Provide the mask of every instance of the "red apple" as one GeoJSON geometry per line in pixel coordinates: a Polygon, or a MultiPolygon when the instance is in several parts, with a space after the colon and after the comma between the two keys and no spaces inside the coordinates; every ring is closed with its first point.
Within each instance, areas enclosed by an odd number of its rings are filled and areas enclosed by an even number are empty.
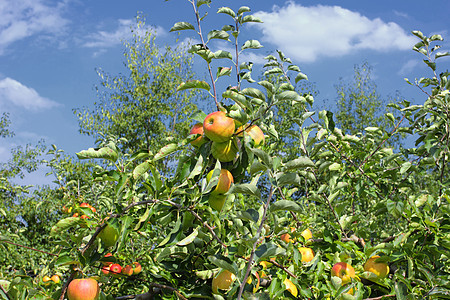
{"type": "Polygon", "coordinates": [[[251,126],[245,130],[246,134],[247,134],[251,137],[254,142],[254,146],[257,147],[258,147],[264,144],[265,139],[263,131],[256,125],[253,125],[251,126]]]}
{"type": "Polygon", "coordinates": [[[344,285],[352,281],[350,279],[355,277],[355,271],[353,267],[349,264],[344,262],[339,262],[334,265],[331,270],[331,275],[339,277],[342,281],[342,285],[344,285]]]}
{"type": "Polygon", "coordinates": [[[196,123],[191,129],[190,134],[202,134],[198,138],[193,141],[189,142],[195,147],[199,147],[205,143],[207,142],[207,141],[203,135],[204,134],[203,125],[202,123],[196,123]]]}
{"type": "Polygon", "coordinates": [[[142,271],[142,267],[140,263],[138,262],[134,262],[133,265],[133,272],[135,275],[138,274],[142,271]]]}
{"type": "Polygon", "coordinates": [[[236,157],[238,150],[237,143],[235,139],[229,139],[231,140],[221,143],[217,142],[213,142],[211,148],[211,152],[214,158],[218,159],[221,162],[228,162],[233,161],[236,157]]]}
{"type": "Polygon", "coordinates": [[[111,264],[109,267],[109,271],[111,272],[113,276],[117,277],[121,276],[119,275],[122,271],[122,267],[118,264],[111,264]]]}
{"type": "Polygon", "coordinates": [[[205,118],[203,125],[204,134],[211,140],[215,142],[222,143],[228,141],[232,136],[234,132],[235,128],[235,124],[233,119],[226,116],[225,112],[219,111],[211,113],[205,118]]]}
{"type": "MultiPolygon", "coordinates": [[[[232,174],[226,169],[221,169],[221,170],[217,184],[214,190],[211,191],[211,194],[223,194],[227,192],[230,189],[231,185],[234,181],[232,174]]],[[[208,174],[206,178],[208,184],[210,180],[214,171],[215,170],[211,170],[208,174]]]]}
{"type": "MultiPolygon", "coordinates": [[[[102,263],[104,266],[108,266],[112,264],[113,264],[113,262],[103,261],[102,260],[102,263]]],[[[104,255],[104,258],[108,257],[112,257],[113,256],[112,253],[106,253],[108,254],[104,255]]]]}
{"type": "Polygon", "coordinates": [[[108,275],[110,271],[110,266],[108,266],[104,265],[101,269],[103,274],[108,275]]]}
{"type": "Polygon", "coordinates": [[[122,274],[129,276],[133,275],[133,267],[129,265],[127,265],[123,268],[122,269],[122,274]]]}
{"type": "Polygon", "coordinates": [[[67,296],[69,300],[95,300],[99,298],[100,289],[98,283],[95,279],[89,278],[83,279],[75,279],[71,281],[67,289],[67,296]]]}

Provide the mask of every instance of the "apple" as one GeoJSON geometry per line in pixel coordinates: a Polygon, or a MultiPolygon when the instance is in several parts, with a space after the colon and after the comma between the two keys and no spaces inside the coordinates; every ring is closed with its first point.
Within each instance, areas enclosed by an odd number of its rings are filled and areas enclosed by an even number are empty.
{"type": "Polygon", "coordinates": [[[108,265],[109,266],[104,265],[101,269],[103,274],[108,275],[110,271],[110,266],[108,265]]]}
{"type": "Polygon", "coordinates": [[[210,194],[208,200],[209,205],[215,210],[220,212],[225,203],[227,196],[228,195],[218,194],[210,194]]]}
{"type": "Polygon", "coordinates": [[[246,129],[245,132],[251,137],[254,142],[254,146],[257,147],[258,147],[264,144],[265,139],[263,131],[256,125],[252,125],[246,129]]]}
{"type": "MultiPolygon", "coordinates": [[[[234,181],[232,174],[226,169],[221,169],[221,171],[219,177],[218,182],[214,190],[211,191],[211,194],[223,194],[227,192],[230,189],[231,185],[234,181]]],[[[207,175],[206,179],[209,184],[209,182],[213,174],[214,170],[211,170],[207,175]]]]}
{"type": "Polygon", "coordinates": [[[235,130],[235,124],[233,118],[227,117],[225,113],[221,111],[215,111],[217,112],[210,113],[205,119],[203,123],[203,127],[204,133],[209,139],[215,142],[222,143],[228,141],[232,136],[235,130]]]}
{"type": "Polygon", "coordinates": [[[142,271],[142,267],[140,263],[138,262],[134,262],[133,265],[133,271],[134,275],[138,274],[142,271]]]}
{"type": "Polygon", "coordinates": [[[211,148],[211,152],[214,158],[218,159],[221,162],[228,162],[233,161],[236,157],[238,152],[238,148],[237,143],[235,139],[231,139],[225,142],[213,142],[211,148]]]}
{"type": "Polygon", "coordinates": [[[101,240],[103,245],[106,247],[110,247],[114,246],[119,237],[119,233],[117,229],[114,227],[110,225],[107,225],[98,235],[101,240]]]}
{"type": "Polygon", "coordinates": [[[201,123],[196,123],[191,129],[190,134],[200,134],[202,135],[197,138],[189,143],[195,147],[199,147],[207,142],[207,141],[204,136],[203,124],[201,123]]]}
{"type": "Polygon", "coordinates": [[[52,276],[51,279],[53,282],[57,284],[60,283],[61,279],[60,281],[60,276],[55,274],[55,275],[52,276]]]}
{"type": "Polygon", "coordinates": [[[44,284],[45,285],[49,285],[51,282],[52,281],[50,277],[46,275],[47,276],[43,276],[42,280],[44,284]]]}
{"type": "Polygon", "coordinates": [[[301,234],[305,240],[308,240],[312,238],[312,231],[311,233],[310,228],[309,230],[308,228],[304,230],[301,234]]]}
{"type": "Polygon", "coordinates": [[[355,271],[353,267],[349,264],[345,262],[338,262],[332,267],[331,271],[331,275],[339,277],[342,281],[342,285],[344,285],[352,281],[350,279],[355,277],[355,271]]]}
{"type": "MultiPolygon", "coordinates": [[[[113,264],[113,262],[103,261],[102,260],[102,263],[104,266],[108,266],[112,264],[113,264]]],[[[108,257],[112,257],[113,256],[112,253],[106,253],[108,254],[104,255],[104,258],[108,257]]]]}
{"type": "Polygon", "coordinates": [[[122,271],[122,267],[118,264],[114,263],[116,264],[111,264],[109,267],[109,271],[111,272],[113,276],[117,277],[121,276],[119,275],[122,271]]]}
{"type": "MultiPolygon", "coordinates": [[[[289,233],[285,233],[280,236],[280,239],[287,243],[292,242],[294,242],[294,239],[291,239],[291,235],[289,233]]],[[[290,229],[291,233],[295,231],[295,227],[290,227],[290,229]]]]}
{"type": "Polygon", "coordinates": [[[370,257],[364,265],[364,270],[368,272],[371,272],[377,276],[377,278],[381,279],[386,277],[389,272],[389,267],[386,263],[380,262],[376,262],[376,260],[381,257],[377,255],[370,257]]]}
{"type": "Polygon", "coordinates": [[[123,268],[122,269],[122,274],[124,274],[128,276],[134,275],[133,274],[133,267],[131,265],[127,265],[123,268]]]}
{"type": "Polygon", "coordinates": [[[297,250],[299,250],[302,256],[302,262],[310,262],[314,257],[314,252],[311,248],[305,247],[301,247],[297,250]]]}
{"type": "Polygon", "coordinates": [[[99,298],[100,289],[98,283],[95,279],[89,278],[82,279],[75,279],[71,281],[67,289],[67,296],[69,300],[95,300],[99,298]]]}
{"type": "Polygon", "coordinates": [[[286,288],[286,290],[290,292],[294,297],[297,297],[298,293],[298,290],[295,284],[287,278],[286,278],[283,283],[285,284],[286,288]]]}
{"type": "Polygon", "coordinates": [[[231,272],[225,269],[223,269],[213,278],[212,283],[212,289],[213,293],[217,294],[219,289],[222,290],[228,290],[236,279],[236,275],[231,272]]]}

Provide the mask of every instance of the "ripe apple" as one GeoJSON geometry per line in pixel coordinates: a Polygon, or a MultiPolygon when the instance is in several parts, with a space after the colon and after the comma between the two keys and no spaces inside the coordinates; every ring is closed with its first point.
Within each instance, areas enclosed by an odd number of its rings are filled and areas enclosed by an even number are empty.
{"type": "Polygon", "coordinates": [[[190,142],[194,147],[199,147],[205,143],[207,142],[207,141],[203,135],[204,134],[203,125],[202,123],[196,123],[191,129],[190,134],[202,134],[198,138],[190,142]]]}
{"type": "Polygon", "coordinates": [[[256,125],[252,125],[244,131],[251,137],[254,142],[254,146],[257,147],[258,147],[264,144],[265,139],[263,131],[256,125]]]}
{"type": "Polygon", "coordinates": [[[302,262],[310,262],[314,257],[314,253],[312,249],[307,247],[300,247],[299,250],[302,256],[302,262]]]}
{"type": "MultiPolygon", "coordinates": [[[[292,242],[294,242],[294,239],[291,239],[291,235],[289,233],[285,233],[280,236],[280,239],[287,243],[292,242]]],[[[295,231],[295,227],[290,227],[290,229],[291,233],[295,231]]]]}
{"type": "Polygon", "coordinates": [[[133,267],[131,265],[127,265],[123,268],[122,269],[122,274],[124,274],[128,276],[134,275],[133,274],[133,267]]]}
{"type": "Polygon", "coordinates": [[[57,284],[60,283],[61,279],[60,281],[60,276],[55,274],[55,275],[52,276],[51,279],[53,282],[57,284]]]}
{"type": "Polygon", "coordinates": [[[218,194],[210,194],[208,200],[210,206],[215,210],[220,212],[225,203],[227,196],[228,195],[218,194]]]}
{"type": "MultiPolygon", "coordinates": [[[[231,185],[234,181],[232,174],[226,169],[221,169],[221,171],[219,177],[218,182],[215,189],[211,191],[211,194],[221,194],[225,193],[230,189],[231,185]]],[[[211,170],[207,175],[206,179],[209,184],[209,182],[213,174],[214,170],[211,170]]]]}
{"type": "MultiPolygon", "coordinates": [[[[112,264],[113,264],[113,262],[103,261],[102,260],[102,264],[105,266],[108,266],[112,264]]],[[[104,255],[104,258],[113,256],[112,253],[106,253],[108,254],[104,255]]]]}
{"type": "Polygon", "coordinates": [[[44,284],[45,285],[49,285],[51,282],[52,281],[50,277],[46,275],[47,276],[43,276],[42,280],[44,284]]]}
{"type": "Polygon", "coordinates": [[[353,267],[349,264],[345,262],[338,262],[332,267],[331,271],[331,275],[339,277],[342,281],[342,285],[344,285],[352,281],[350,279],[355,277],[355,271],[353,267]]]}
{"type": "Polygon", "coordinates": [[[98,283],[95,279],[89,278],[83,279],[75,279],[71,281],[67,289],[67,296],[69,300],[95,300],[99,298],[100,289],[98,283]]]}
{"type": "Polygon", "coordinates": [[[112,274],[114,277],[118,277],[121,275],[119,275],[122,271],[122,266],[121,268],[120,264],[113,264],[109,266],[109,270],[112,274]]]}
{"type": "Polygon", "coordinates": [[[297,297],[298,293],[298,290],[295,284],[287,278],[286,278],[283,283],[285,284],[286,288],[286,290],[290,292],[294,297],[297,297]]]}
{"type": "Polygon", "coordinates": [[[102,242],[105,247],[110,247],[114,246],[116,242],[119,237],[119,233],[117,229],[114,227],[110,225],[107,225],[98,235],[102,242]]]}
{"type": "Polygon", "coordinates": [[[217,142],[213,141],[211,148],[211,152],[214,158],[218,159],[221,162],[229,162],[234,160],[235,159],[238,152],[238,148],[237,143],[235,139],[231,139],[225,142],[217,142]]]}
{"type": "Polygon", "coordinates": [[[212,283],[212,289],[213,293],[218,294],[218,290],[228,290],[236,279],[236,275],[231,272],[225,269],[223,269],[213,278],[212,283]]]}
{"type": "Polygon", "coordinates": [[[110,271],[110,266],[108,265],[104,265],[101,269],[103,274],[108,275],[110,271]]]}
{"type": "Polygon", "coordinates": [[[308,240],[312,238],[312,231],[311,233],[310,228],[309,230],[308,228],[304,230],[301,234],[305,240],[308,240]]]}
{"type": "Polygon", "coordinates": [[[235,128],[235,124],[233,118],[227,117],[225,113],[221,111],[215,111],[217,112],[210,113],[205,119],[203,123],[203,127],[204,133],[209,139],[215,142],[222,143],[228,141],[232,136],[234,132],[235,128]]]}
{"type": "Polygon", "coordinates": [[[133,265],[133,272],[135,275],[138,274],[142,271],[142,267],[140,263],[138,262],[134,262],[133,265]]]}
{"type": "Polygon", "coordinates": [[[364,270],[370,272],[371,272],[377,276],[377,278],[381,279],[386,277],[389,272],[389,267],[386,263],[380,262],[376,262],[376,260],[381,257],[377,255],[370,257],[364,265],[364,270]]]}

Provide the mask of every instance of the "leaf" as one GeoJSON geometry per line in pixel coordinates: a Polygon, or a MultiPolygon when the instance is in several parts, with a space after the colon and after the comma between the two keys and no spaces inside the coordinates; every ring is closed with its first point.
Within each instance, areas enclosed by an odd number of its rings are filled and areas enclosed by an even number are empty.
{"type": "Polygon", "coordinates": [[[243,18],[242,19],[241,23],[252,22],[263,23],[263,21],[259,18],[252,15],[248,15],[243,18]]]}
{"type": "Polygon", "coordinates": [[[272,212],[278,211],[281,210],[285,211],[302,212],[302,210],[300,206],[295,202],[290,200],[278,200],[271,205],[270,210],[272,212]]]}
{"type": "Polygon", "coordinates": [[[243,6],[239,8],[238,11],[238,15],[240,15],[244,13],[245,12],[249,12],[252,10],[247,6],[243,6]]]}
{"type": "Polygon", "coordinates": [[[198,233],[198,228],[196,228],[191,234],[182,240],[175,244],[178,246],[185,246],[193,242],[196,237],[197,237],[198,233]]]}
{"type": "Polygon", "coordinates": [[[100,158],[109,160],[113,162],[114,162],[118,159],[118,155],[117,151],[109,147],[103,147],[99,149],[89,148],[88,150],[84,150],[80,152],[76,153],[77,157],[80,159],[91,159],[100,158]]]}
{"type": "Polygon", "coordinates": [[[140,177],[150,169],[150,163],[147,161],[145,161],[137,166],[133,171],[133,178],[136,179],[140,177]]]}
{"type": "Polygon", "coordinates": [[[246,88],[242,90],[241,93],[247,96],[260,99],[265,100],[265,95],[259,89],[253,88],[246,88]]]}
{"type": "Polygon", "coordinates": [[[260,246],[259,246],[255,252],[255,261],[258,263],[264,260],[266,260],[272,257],[280,255],[284,255],[286,251],[282,248],[281,248],[270,242],[269,243],[265,243],[260,246]]]}
{"type": "Polygon", "coordinates": [[[299,175],[295,173],[280,173],[278,174],[277,175],[277,184],[278,186],[293,185],[297,185],[299,186],[301,182],[301,179],[299,175]],[[278,176],[279,174],[279,178],[278,176]]]}
{"type": "Polygon", "coordinates": [[[295,82],[296,83],[301,80],[308,80],[308,79],[307,75],[304,74],[300,72],[296,75],[295,82]]]}
{"type": "Polygon", "coordinates": [[[304,156],[296,159],[292,160],[288,162],[284,165],[284,170],[286,170],[292,171],[290,170],[304,169],[310,167],[312,168],[316,166],[315,165],[313,161],[309,158],[304,156]]]}
{"type": "Polygon", "coordinates": [[[232,58],[233,58],[231,53],[227,51],[221,50],[217,50],[219,51],[214,52],[214,57],[217,59],[224,59],[224,58],[232,60],[232,58]]]}
{"type": "Polygon", "coordinates": [[[236,17],[236,14],[235,13],[231,8],[227,7],[222,7],[218,9],[217,13],[222,13],[227,14],[234,18],[236,17]]]}
{"type": "Polygon", "coordinates": [[[55,263],[55,266],[64,266],[78,263],[79,262],[73,259],[73,258],[68,255],[63,255],[59,256],[55,263]]]}
{"type": "Polygon", "coordinates": [[[209,32],[207,36],[208,41],[212,39],[216,39],[229,40],[229,33],[225,32],[227,31],[219,30],[213,30],[209,32]]]}
{"type": "Polygon", "coordinates": [[[412,163],[408,161],[408,162],[403,163],[400,169],[400,174],[404,174],[405,173],[409,170],[412,165],[412,163]]]}
{"type": "Polygon", "coordinates": [[[259,41],[255,40],[247,40],[241,48],[241,50],[248,49],[258,49],[263,47],[260,43],[259,41]]]}
{"type": "Polygon", "coordinates": [[[210,86],[207,82],[198,80],[189,80],[189,81],[181,83],[177,88],[176,91],[179,91],[189,89],[193,89],[195,88],[200,89],[204,89],[208,91],[210,90],[210,86]]]}
{"type": "Polygon", "coordinates": [[[85,220],[82,219],[77,217],[70,217],[61,220],[56,223],[51,229],[50,235],[53,236],[59,235],[60,234],[70,228],[77,225],[85,220]]]}
{"type": "Polygon", "coordinates": [[[305,102],[304,98],[301,97],[296,91],[292,91],[288,90],[289,91],[284,91],[277,96],[277,99],[280,101],[290,101],[305,102]]]}
{"type": "Polygon", "coordinates": [[[446,52],[437,52],[435,55],[435,59],[446,56],[450,56],[450,52],[448,51],[446,52]]]}
{"type": "Polygon", "coordinates": [[[259,198],[261,198],[261,194],[256,184],[252,184],[244,183],[242,184],[236,184],[232,186],[228,192],[228,193],[233,194],[246,194],[255,196],[259,198]]]}
{"type": "Polygon", "coordinates": [[[178,22],[173,25],[173,26],[170,30],[170,32],[184,30],[195,30],[195,28],[191,23],[187,22],[178,22]]]}
{"type": "Polygon", "coordinates": [[[172,144],[169,144],[160,149],[153,159],[154,162],[159,160],[173,153],[178,150],[178,145],[174,143],[170,143],[172,144]]]}
{"type": "Polygon", "coordinates": [[[236,264],[226,257],[225,257],[221,255],[216,255],[212,256],[208,256],[208,260],[215,265],[220,268],[225,269],[231,272],[236,275],[237,273],[238,275],[238,269],[236,265],[236,264]]]}

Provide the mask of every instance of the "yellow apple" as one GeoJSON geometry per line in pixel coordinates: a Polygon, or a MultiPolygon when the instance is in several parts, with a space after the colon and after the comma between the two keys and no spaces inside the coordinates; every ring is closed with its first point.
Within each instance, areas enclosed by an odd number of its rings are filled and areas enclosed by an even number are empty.
{"type": "Polygon", "coordinates": [[[252,125],[244,131],[251,137],[254,142],[254,146],[257,147],[258,147],[264,144],[265,139],[263,131],[256,125],[252,125]]]}
{"type": "MultiPolygon", "coordinates": [[[[232,174],[226,169],[221,169],[221,171],[219,177],[218,182],[214,190],[211,191],[211,194],[223,194],[227,192],[230,189],[231,185],[234,181],[232,174]]],[[[209,184],[210,180],[214,171],[215,170],[211,170],[207,175],[206,179],[209,184]]]]}
{"type": "Polygon", "coordinates": [[[229,290],[231,286],[236,279],[236,275],[231,272],[227,270],[223,269],[213,278],[212,283],[212,289],[213,293],[217,294],[219,291],[217,290],[229,290]]]}
{"type": "Polygon", "coordinates": [[[142,267],[140,263],[138,262],[134,262],[133,265],[133,271],[134,275],[138,274],[142,271],[142,267]]]}
{"type": "Polygon", "coordinates": [[[287,278],[286,278],[283,283],[285,284],[286,288],[286,290],[290,292],[294,297],[297,297],[298,293],[298,290],[294,283],[287,278]]]}
{"type": "Polygon", "coordinates": [[[341,278],[342,282],[342,286],[352,281],[350,279],[355,277],[355,271],[353,267],[349,264],[345,262],[338,262],[332,267],[331,271],[331,275],[334,276],[341,278]]]}
{"type": "Polygon", "coordinates": [[[377,255],[370,257],[364,265],[364,270],[370,272],[371,272],[376,275],[379,279],[385,278],[389,272],[389,267],[386,263],[380,262],[376,262],[376,260],[381,257],[377,255]]]}
{"type": "Polygon", "coordinates": [[[305,229],[301,234],[305,240],[308,240],[312,238],[312,231],[311,233],[310,229],[305,229]]]}
{"type": "Polygon", "coordinates": [[[229,139],[228,141],[224,142],[217,142],[213,141],[211,148],[211,152],[214,158],[218,159],[221,162],[228,162],[233,161],[236,157],[238,152],[238,148],[237,143],[235,139],[229,139]]]}
{"type": "Polygon", "coordinates": [[[203,130],[205,135],[211,140],[215,142],[222,143],[227,141],[231,138],[234,133],[235,129],[235,124],[233,118],[227,117],[225,113],[221,111],[215,111],[217,112],[210,113],[205,119],[203,123],[203,130]]]}
{"type": "Polygon", "coordinates": [[[314,253],[312,249],[307,247],[301,247],[297,250],[299,250],[302,256],[302,262],[310,262],[314,257],[314,253]]]}
{"type": "Polygon", "coordinates": [[[60,281],[60,276],[55,274],[55,275],[52,276],[51,279],[53,282],[57,284],[60,283],[61,279],[60,281]]]}

